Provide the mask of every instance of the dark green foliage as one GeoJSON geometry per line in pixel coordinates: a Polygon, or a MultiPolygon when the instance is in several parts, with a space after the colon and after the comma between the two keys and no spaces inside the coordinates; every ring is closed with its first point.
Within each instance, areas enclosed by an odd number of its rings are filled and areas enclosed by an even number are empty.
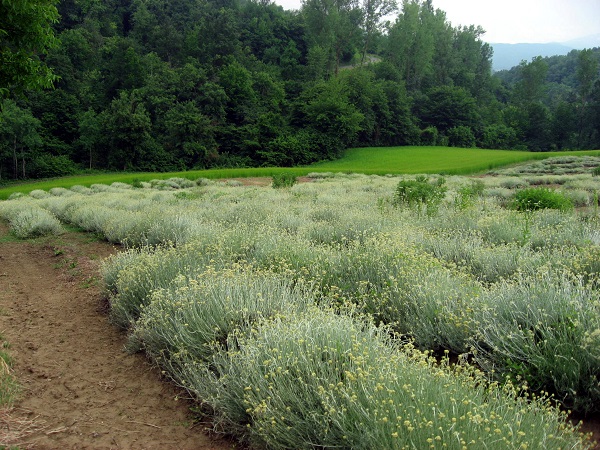
{"type": "Polygon", "coordinates": [[[516,131],[511,127],[501,124],[493,124],[495,125],[490,125],[484,128],[483,135],[480,146],[487,149],[500,149],[507,150],[514,149],[517,144],[517,138],[516,131]]]}
{"type": "Polygon", "coordinates": [[[422,122],[430,126],[434,126],[441,132],[445,132],[453,127],[464,126],[470,127],[476,125],[478,119],[477,106],[475,100],[466,89],[453,86],[442,86],[431,89],[422,101],[417,107],[417,113],[422,122]]]}
{"type": "Polygon", "coordinates": [[[318,142],[315,134],[305,130],[301,130],[294,134],[279,136],[269,142],[265,149],[258,152],[263,159],[265,166],[282,167],[289,167],[297,165],[305,165],[314,162],[318,160],[318,142]]]}
{"type": "Polygon", "coordinates": [[[69,158],[74,166],[94,170],[183,170],[197,168],[256,166],[291,166],[337,158],[350,146],[443,145],[545,151],[556,149],[600,149],[600,85],[597,68],[600,50],[574,51],[563,59],[533,59],[512,71],[491,76],[491,47],[481,40],[483,30],[478,26],[455,27],[426,0],[403,1],[398,15],[384,34],[383,15],[395,9],[395,0],[379,0],[367,2],[319,0],[304,1],[300,12],[287,11],[275,4],[256,0],[205,2],[193,0],[96,1],[4,0],[0,6],[0,44],[10,44],[0,51],[0,91],[55,85],[55,91],[26,92],[2,114],[10,125],[0,125],[0,181],[61,173],[64,169],[47,164],[54,157],[69,158]],[[20,24],[12,42],[4,33],[6,18],[20,24]],[[22,62],[28,61],[30,72],[13,77],[22,62]],[[5,59],[15,53],[26,55],[12,66],[5,59]],[[21,32],[35,28],[41,36],[23,36],[21,32]],[[46,26],[59,17],[54,27],[58,40],[46,26]],[[35,52],[46,52],[43,61],[35,52]],[[33,168],[33,161],[47,161],[33,168]]]}
{"type": "Polygon", "coordinates": [[[528,188],[516,192],[513,201],[513,207],[519,211],[533,211],[543,209],[569,210],[573,208],[571,200],[566,197],[561,193],[547,188],[528,188]]]}
{"type": "Polygon", "coordinates": [[[425,210],[429,214],[434,214],[443,200],[447,189],[444,178],[439,178],[431,181],[425,176],[420,175],[413,179],[400,181],[396,188],[393,201],[394,205],[398,206],[405,205],[410,207],[414,207],[425,210]]]}
{"type": "Polygon", "coordinates": [[[291,187],[296,184],[297,180],[296,176],[290,173],[284,172],[277,174],[273,175],[272,180],[272,188],[287,188],[291,187]]]}
{"type": "Polygon", "coordinates": [[[449,146],[454,147],[470,148],[475,147],[476,141],[475,137],[470,127],[466,126],[457,126],[449,129],[447,133],[448,141],[449,146]]]}
{"type": "Polygon", "coordinates": [[[595,176],[600,176],[600,166],[596,167],[592,170],[592,175],[595,176]]]}
{"type": "Polygon", "coordinates": [[[430,126],[421,131],[420,136],[420,145],[433,146],[438,145],[439,135],[437,128],[432,126],[430,126]]]}
{"type": "Polygon", "coordinates": [[[47,154],[42,154],[33,159],[29,173],[31,177],[38,178],[60,177],[76,173],[79,169],[71,159],[64,155],[58,156],[54,156],[47,154]]]}
{"type": "Polygon", "coordinates": [[[39,54],[44,52],[56,44],[56,39],[51,25],[58,21],[58,12],[56,6],[57,0],[1,0],[0,8],[0,98],[7,96],[11,93],[21,92],[25,89],[50,87],[56,81],[57,77],[40,58],[39,54]]]}

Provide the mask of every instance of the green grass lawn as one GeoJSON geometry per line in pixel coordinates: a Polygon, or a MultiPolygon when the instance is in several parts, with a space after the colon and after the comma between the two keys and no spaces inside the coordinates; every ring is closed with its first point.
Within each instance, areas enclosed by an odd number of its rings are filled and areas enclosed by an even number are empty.
{"type": "Polygon", "coordinates": [[[382,175],[389,174],[439,173],[450,174],[471,174],[525,161],[565,155],[589,155],[600,156],[600,151],[585,151],[536,153],[521,151],[489,150],[471,148],[467,149],[443,147],[373,147],[349,149],[341,159],[317,163],[309,166],[290,168],[276,168],[218,169],[160,173],[114,173],[72,176],[32,182],[13,184],[0,189],[0,200],[8,198],[14,192],[27,193],[35,189],[47,190],[58,186],[68,188],[75,185],[109,184],[115,182],[132,183],[138,181],[149,181],[153,179],[165,179],[173,177],[184,177],[194,180],[201,177],[212,179],[246,177],[269,177],[280,172],[290,172],[298,176],[306,175],[311,172],[351,172],[382,175]]]}
{"type": "Polygon", "coordinates": [[[535,153],[524,151],[488,150],[473,148],[427,147],[416,147],[385,147],[381,148],[371,147],[350,149],[343,158],[335,161],[329,161],[315,164],[310,167],[315,171],[339,171],[358,172],[370,174],[404,173],[408,174],[421,173],[471,174],[525,161],[565,155],[600,155],[600,151],[584,151],[541,153],[535,153]]]}

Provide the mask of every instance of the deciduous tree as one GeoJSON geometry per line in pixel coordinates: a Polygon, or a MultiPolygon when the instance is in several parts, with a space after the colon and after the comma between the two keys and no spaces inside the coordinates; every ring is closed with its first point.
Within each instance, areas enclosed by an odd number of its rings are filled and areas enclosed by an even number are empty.
{"type": "Polygon", "coordinates": [[[45,64],[39,56],[57,43],[51,24],[58,22],[57,0],[1,0],[0,5],[0,97],[19,92],[25,89],[51,87],[58,77],[45,64]]]}

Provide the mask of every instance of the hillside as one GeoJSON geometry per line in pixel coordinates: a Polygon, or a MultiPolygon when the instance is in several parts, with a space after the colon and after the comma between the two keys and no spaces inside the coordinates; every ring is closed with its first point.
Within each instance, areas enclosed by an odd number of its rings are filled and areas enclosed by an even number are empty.
{"type": "Polygon", "coordinates": [[[546,78],[544,63],[530,62],[509,77],[492,76],[492,48],[482,40],[483,31],[479,26],[453,27],[442,10],[435,10],[429,1],[405,1],[389,28],[383,20],[389,12],[383,4],[374,10],[365,3],[351,3],[335,14],[324,13],[325,0],[306,3],[300,11],[287,11],[276,4],[262,1],[130,0],[58,2],[60,21],[53,26],[58,42],[42,59],[60,78],[53,90],[34,91],[4,99],[0,109],[0,181],[52,177],[88,171],[178,171],[198,169],[276,166],[289,167],[338,159],[348,147],[441,146],[538,151],[600,148],[600,93],[595,59],[578,52],[560,74],[565,83],[546,78]]]}
{"type": "Polygon", "coordinates": [[[506,70],[518,65],[522,60],[529,61],[534,57],[539,56],[546,57],[558,55],[565,55],[575,48],[559,43],[531,44],[527,43],[511,44],[495,43],[490,45],[492,45],[494,52],[492,69],[495,71],[506,70]]]}

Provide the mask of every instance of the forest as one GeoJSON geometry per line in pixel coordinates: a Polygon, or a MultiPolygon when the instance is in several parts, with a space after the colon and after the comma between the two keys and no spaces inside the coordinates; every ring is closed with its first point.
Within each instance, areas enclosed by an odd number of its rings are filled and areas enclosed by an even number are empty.
{"type": "Polygon", "coordinates": [[[57,76],[52,89],[11,92],[0,97],[0,181],[58,176],[87,170],[166,171],[222,167],[295,166],[339,157],[348,147],[426,145],[543,151],[600,148],[600,48],[588,49],[550,58],[537,57],[507,71],[492,73],[492,47],[481,39],[485,31],[477,25],[455,27],[431,0],[310,0],[304,0],[301,9],[288,11],[268,0],[61,0],[56,6],[59,16],[53,27],[56,43],[40,59],[57,76]]]}

